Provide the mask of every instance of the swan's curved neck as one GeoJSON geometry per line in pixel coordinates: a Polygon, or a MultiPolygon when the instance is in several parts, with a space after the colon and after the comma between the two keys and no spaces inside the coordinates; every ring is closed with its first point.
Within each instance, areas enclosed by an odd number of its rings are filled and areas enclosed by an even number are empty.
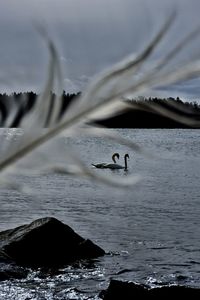
{"type": "Polygon", "coordinates": [[[127,170],[128,169],[127,160],[127,156],[124,157],[125,162],[125,166],[124,170],[127,170]]]}
{"type": "Polygon", "coordinates": [[[116,162],[115,156],[116,157],[119,159],[119,154],[118,153],[114,153],[112,156],[112,159],[115,164],[116,162]]]}

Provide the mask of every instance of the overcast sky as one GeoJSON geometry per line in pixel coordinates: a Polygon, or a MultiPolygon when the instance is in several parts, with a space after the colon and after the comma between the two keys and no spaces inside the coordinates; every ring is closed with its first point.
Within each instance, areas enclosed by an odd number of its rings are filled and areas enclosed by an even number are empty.
{"type": "MultiPolygon", "coordinates": [[[[200,0],[194,0],[31,0],[0,0],[0,92],[25,91],[31,90],[39,92],[44,83],[48,60],[48,51],[42,39],[35,28],[35,24],[43,24],[57,45],[65,79],[65,91],[70,92],[83,90],[85,85],[90,81],[93,76],[114,63],[131,54],[140,51],[147,43],[173,9],[177,9],[178,13],[177,19],[161,44],[154,58],[158,58],[165,53],[188,32],[200,24],[200,0]]],[[[166,87],[165,92],[166,96],[182,96],[192,100],[200,99],[200,89],[199,80],[198,79],[173,87],[166,87]]],[[[200,37],[179,55],[179,59],[183,61],[193,55],[200,54],[200,37]]]]}

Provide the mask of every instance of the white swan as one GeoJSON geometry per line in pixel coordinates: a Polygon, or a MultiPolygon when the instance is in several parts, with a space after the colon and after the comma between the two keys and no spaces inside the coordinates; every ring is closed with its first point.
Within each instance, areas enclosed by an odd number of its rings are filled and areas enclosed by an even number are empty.
{"type": "Polygon", "coordinates": [[[103,163],[93,164],[92,165],[97,168],[107,168],[108,165],[112,165],[116,164],[115,156],[116,157],[119,159],[119,154],[118,153],[114,153],[112,156],[112,161],[113,159],[114,164],[107,163],[103,163]]]}
{"type": "Polygon", "coordinates": [[[128,169],[127,160],[129,158],[129,154],[125,154],[124,156],[124,160],[125,164],[124,166],[117,164],[108,164],[103,168],[116,169],[122,169],[127,170],[128,169]]]}

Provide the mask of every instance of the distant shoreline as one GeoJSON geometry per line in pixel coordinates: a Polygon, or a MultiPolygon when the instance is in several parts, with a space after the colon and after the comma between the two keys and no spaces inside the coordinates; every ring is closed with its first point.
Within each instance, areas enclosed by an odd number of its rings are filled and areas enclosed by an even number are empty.
{"type": "MultiPolygon", "coordinates": [[[[137,99],[131,99],[123,100],[128,104],[127,108],[122,111],[117,115],[103,120],[98,119],[92,122],[93,125],[100,125],[109,128],[130,128],[153,129],[198,129],[200,128],[200,105],[196,102],[189,102],[183,101],[179,98],[148,98],[140,97],[137,99]]],[[[24,115],[31,110],[37,100],[38,94],[31,92],[27,92],[23,93],[14,93],[10,95],[4,94],[0,94],[0,127],[4,128],[9,114],[14,102],[18,110],[16,115],[10,127],[15,128],[19,127],[20,122],[24,115]]],[[[60,119],[62,117],[72,102],[81,93],[70,94],[63,91],[62,102],[60,114],[60,119]]],[[[51,102],[52,100],[52,108],[55,98],[55,94],[52,92],[51,102]]]]}

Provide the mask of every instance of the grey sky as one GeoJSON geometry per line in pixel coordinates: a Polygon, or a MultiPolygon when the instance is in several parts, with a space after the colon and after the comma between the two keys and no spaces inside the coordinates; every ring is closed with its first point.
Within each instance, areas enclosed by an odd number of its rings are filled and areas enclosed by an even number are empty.
{"type": "MultiPolygon", "coordinates": [[[[131,53],[135,53],[142,49],[150,39],[173,8],[177,8],[179,13],[176,21],[157,51],[156,58],[172,47],[178,40],[200,23],[199,15],[200,11],[200,0],[194,0],[70,0],[0,0],[0,38],[1,42],[0,53],[0,92],[10,92],[14,90],[31,90],[40,91],[44,82],[48,60],[48,52],[43,41],[35,29],[34,24],[40,23],[44,24],[50,35],[55,41],[58,47],[62,63],[65,80],[65,90],[70,92],[81,90],[94,75],[131,53]]],[[[176,87],[165,89],[169,96],[185,95],[192,99],[200,98],[199,81],[195,80],[194,82],[176,87]]],[[[200,38],[180,54],[180,60],[194,54],[198,54],[200,47],[200,38]]]]}

